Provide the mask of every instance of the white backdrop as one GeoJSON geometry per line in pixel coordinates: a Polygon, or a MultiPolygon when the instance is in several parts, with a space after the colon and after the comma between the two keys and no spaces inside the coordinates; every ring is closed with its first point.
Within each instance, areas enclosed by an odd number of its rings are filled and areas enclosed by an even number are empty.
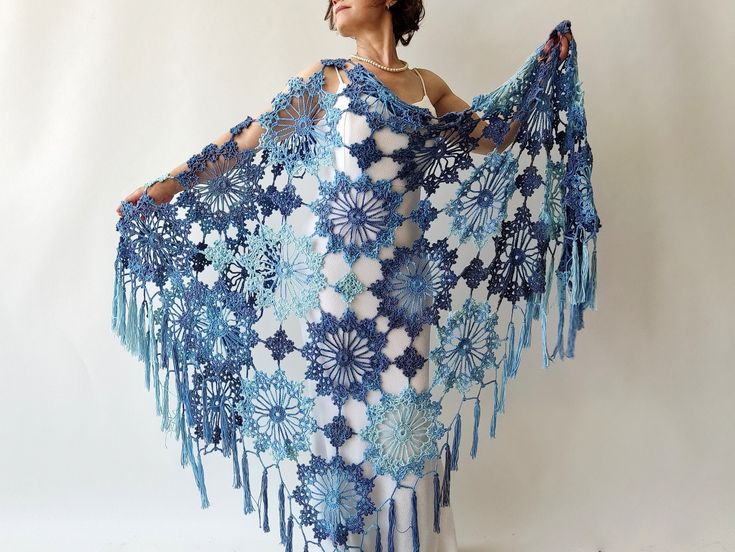
{"type": "MultiPolygon", "coordinates": [[[[732,208],[735,193],[732,171],[734,8],[730,1],[622,0],[616,2],[427,0],[427,16],[410,47],[398,51],[411,65],[435,70],[465,99],[490,90],[508,78],[560,20],[570,19],[577,42],[594,163],[595,199],[604,225],[599,240],[598,310],[587,313],[574,358],[542,369],[537,349],[529,351],[517,378],[511,381],[496,440],[481,439],[477,460],[466,460],[452,480],[453,508],[462,552],[724,552],[735,549],[735,417],[734,260],[732,208]]],[[[154,398],[143,388],[143,368],[118,343],[109,329],[118,202],[133,188],[177,165],[249,114],[264,106],[295,72],[321,58],[350,55],[355,43],[328,31],[322,18],[325,1],[244,1],[0,0],[0,160],[2,164],[0,311],[0,409],[3,452],[0,461],[0,550],[280,551],[276,531],[263,535],[254,516],[243,517],[240,491],[231,488],[231,467],[225,459],[207,459],[207,482],[212,507],[202,510],[190,470],[179,468],[179,443],[164,441],[153,412],[154,398]]]]}

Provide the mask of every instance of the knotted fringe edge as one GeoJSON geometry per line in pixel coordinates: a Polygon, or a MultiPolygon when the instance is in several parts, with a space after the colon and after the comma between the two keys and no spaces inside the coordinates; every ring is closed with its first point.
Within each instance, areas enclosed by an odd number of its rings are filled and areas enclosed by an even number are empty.
{"type": "Polygon", "coordinates": [[[597,236],[593,234],[579,238],[575,237],[572,242],[571,251],[571,262],[568,272],[561,272],[557,274],[557,289],[559,296],[558,306],[559,318],[557,342],[554,354],[558,353],[562,357],[574,358],[576,333],[584,327],[583,313],[588,308],[596,309],[597,263],[597,236]],[[566,343],[564,343],[564,321],[567,304],[569,309],[566,343]]]}
{"type": "MultiPolygon", "coordinates": [[[[200,494],[200,502],[203,509],[210,506],[205,483],[203,465],[200,451],[194,454],[192,440],[185,430],[188,421],[183,418],[185,411],[190,415],[188,392],[182,393],[182,388],[187,386],[178,381],[182,363],[180,350],[174,345],[164,344],[161,350],[162,364],[159,364],[159,345],[155,334],[156,328],[152,318],[152,309],[144,287],[136,285],[134,278],[129,283],[129,290],[124,281],[121,267],[117,265],[115,271],[111,319],[111,329],[118,337],[122,346],[132,354],[135,358],[144,362],[144,382],[147,390],[150,390],[152,376],[155,399],[155,414],[161,418],[161,431],[170,430],[171,423],[169,403],[170,372],[167,359],[171,358],[177,378],[177,402],[174,438],[181,441],[181,453],[180,462],[182,467],[191,466],[193,476],[200,494]],[[160,368],[166,369],[166,375],[162,385],[160,377],[160,368]],[[142,299],[139,306],[137,299],[138,290],[141,290],[142,299]],[[185,399],[186,407],[182,408],[181,396],[185,399]]],[[[162,331],[164,342],[166,331],[162,331]]]]}
{"type": "MultiPolygon", "coordinates": [[[[193,425],[190,391],[187,384],[188,379],[186,358],[175,341],[167,332],[167,313],[158,324],[154,323],[151,301],[144,286],[138,284],[133,276],[126,284],[122,266],[117,264],[114,271],[113,296],[111,307],[111,329],[125,349],[144,364],[144,381],[146,389],[150,391],[152,385],[155,399],[155,414],[161,418],[160,430],[174,433],[176,440],[181,440],[181,455],[180,462],[183,468],[190,465],[200,495],[201,507],[206,508],[210,506],[205,484],[203,464],[200,451],[194,454],[193,440],[186,431],[186,427],[193,425]],[[174,411],[169,408],[171,377],[175,377],[177,405],[174,411]],[[160,342],[155,333],[160,329],[160,342]],[[177,412],[173,419],[171,413],[177,412]],[[161,378],[162,370],[166,375],[161,378]]],[[[246,515],[255,511],[249,481],[249,473],[246,450],[240,458],[234,431],[232,432],[223,405],[221,405],[222,454],[226,457],[232,456],[233,488],[243,488],[243,510],[246,515]]],[[[206,418],[203,425],[204,439],[211,439],[213,431],[206,418]]],[[[282,541],[288,541],[284,515],[282,522],[282,541]]]]}
{"type": "MultiPolygon", "coordinates": [[[[572,244],[571,261],[568,272],[556,272],[558,303],[558,315],[557,340],[553,352],[549,353],[547,335],[547,317],[550,293],[553,281],[554,265],[554,255],[551,256],[547,267],[544,291],[529,295],[520,329],[520,333],[516,339],[516,326],[513,318],[518,305],[513,305],[506,333],[505,360],[499,368],[500,382],[496,379],[494,387],[494,407],[489,433],[491,438],[495,438],[498,413],[504,413],[507,383],[507,379],[517,376],[523,349],[530,347],[532,322],[539,318],[541,323],[541,342],[544,367],[548,367],[558,354],[560,358],[573,357],[576,333],[584,327],[583,314],[586,308],[596,308],[597,266],[597,235],[591,234],[583,240],[575,239],[572,244]],[[567,309],[569,321],[565,342],[564,328],[567,309]]],[[[475,458],[477,450],[474,429],[471,456],[475,458]]],[[[475,408],[475,425],[479,423],[479,398],[475,408]]],[[[453,447],[452,454],[457,453],[458,443],[453,447]]],[[[455,432],[455,441],[459,437],[455,432]]]]}

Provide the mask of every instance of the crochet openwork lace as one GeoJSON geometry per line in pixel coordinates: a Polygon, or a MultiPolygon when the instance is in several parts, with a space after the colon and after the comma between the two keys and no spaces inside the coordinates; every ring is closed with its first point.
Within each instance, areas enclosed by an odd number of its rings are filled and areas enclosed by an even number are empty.
{"type": "MultiPolygon", "coordinates": [[[[232,128],[228,142],[208,145],[188,160],[187,170],[175,176],[183,189],[170,203],[156,204],[146,192],[136,204],[123,202],[115,264],[112,327],[123,343],[145,366],[145,386],[153,389],[162,428],[181,441],[181,465],[191,466],[203,507],[209,506],[202,457],[215,451],[232,460],[234,487],[242,490],[244,513],[258,512],[262,530],[270,531],[269,506],[276,483],[280,542],[290,552],[298,535],[306,551],[344,549],[381,550],[382,542],[375,515],[388,509],[388,552],[394,547],[396,493],[413,493],[413,550],[419,551],[415,486],[420,477],[434,478],[434,531],[440,531],[438,509],[449,504],[450,472],[457,470],[463,445],[476,457],[480,430],[495,438],[497,415],[504,410],[507,380],[516,375],[523,350],[530,345],[534,321],[538,321],[543,364],[572,355],[586,308],[595,308],[597,215],[591,185],[592,153],[588,142],[575,39],[563,61],[558,44],[539,62],[540,44],[511,78],[492,91],[475,96],[469,109],[434,117],[428,108],[405,102],[360,64],[348,67],[346,58],[323,59],[323,67],[339,67],[350,77],[348,86],[334,94],[324,89],[324,69],[307,78],[292,77],[272,101],[272,109],[256,119],[264,130],[257,148],[241,149],[234,139],[255,121],[251,116],[232,128]],[[383,389],[380,376],[390,369],[401,371],[408,383],[431,369],[431,385],[394,392],[383,389]],[[370,132],[358,141],[346,142],[337,129],[344,114],[365,118],[370,132]],[[513,144],[478,156],[476,128],[482,123],[484,137],[501,144],[514,120],[521,124],[513,144]],[[392,478],[395,491],[379,504],[370,495],[378,475],[392,478]],[[357,428],[341,410],[348,401],[363,403],[367,422],[357,428]],[[312,412],[317,400],[331,400],[338,413],[319,424],[312,412]],[[346,460],[340,452],[355,439],[365,447],[362,463],[346,460]],[[335,450],[329,458],[315,452],[311,438],[320,431],[335,450]],[[384,349],[392,332],[400,332],[406,343],[400,354],[389,356],[384,349]],[[345,269],[335,277],[323,269],[327,254],[342,256],[345,269]],[[356,267],[366,259],[376,263],[380,276],[368,282],[356,267]],[[340,313],[325,310],[319,298],[328,292],[343,302],[340,313]],[[351,175],[334,162],[338,148],[360,169],[351,175]],[[374,316],[366,316],[353,307],[365,296],[375,301],[374,316]],[[436,336],[429,352],[422,350],[417,339],[427,327],[436,336]],[[472,415],[470,443],[461,443],[463,418],[472,415]],[[316,222],[310,234],[295,224],[307,214],[316,222]],[[399,229],[416,228],[416,239],[399,241],[399,229]],[[481,427],[481,403],[489,401],[489,424],[481,427]],[[373,176],[376,166],[390,167],[390,178],[373,176]],[[386,150],[383,135],[390,132],[397,146],[386,150]],[[282,467],[294,466],[297,480],[289,481],[282,467]],[[453,393],[460,400],[453,412],[446,405],[453,393]],[[302,335],[294,328],[310,314],[302,335]]],[[[571,29],[565,19],[549,35],[571,29]]]]}

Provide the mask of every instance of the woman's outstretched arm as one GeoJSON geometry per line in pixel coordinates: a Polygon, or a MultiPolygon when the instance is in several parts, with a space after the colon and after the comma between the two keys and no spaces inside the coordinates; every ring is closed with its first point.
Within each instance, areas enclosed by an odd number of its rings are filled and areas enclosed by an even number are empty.
{"type": "MultiPolygon", "coordinates": [[[[183,162],[167,173],[171,177],[157,182],[148,189],[148,195],[157,203],[163,203],[170,202],[174,196],[184,190],[175,177],[189,169],[187,162],[183,162]]],[[[272,103],[267,103],[258,113],[248,127],[242,130],[234,139],[240,151],[248,149],[257,149],[264,130],[258,121],[260,115],[268,112],[273,109],[272,103]]],[[[307,79],[323,67],[320,62],[316,62],[297,73],[300,77],[307,79]]],[[[136,203],[144,193],[145,184],[136,188],[123,199],[127,202],[136,203]]],[[[232,138],[231,131],[226,131],[211,143],[219,147],[232,138]]],[[[122,208],[119,203],[116,209],[118,216],[122,216],[122,208]]],[[[288,88],[288,84],[281,90],[285,93],[288,88]]]]}
{"type": "MultiPolygon", "coordinates": [[[[439,117],[450,112],[464,111],[471,107],[465,100],[455,94],[444,80],[436,74],[426,69],[422,69],[422,74],[428,82],[428,86],[432,91],[432,102],[439,117]]],[[[487,120],[481,119],[472,132],[471,136],[479,139],[478,144],[472,153],[486,154],[497,148],[497,152],[501,152],[514,142],[520,128],[520,121],[512,120],[501,144],[497,144],[489,138],[482,136],[488,124],[487,120]]],[[[537,60],[542,61],[552,48],[560,41],[560,60],[563,61],[567,56],[569,48],[569,43],[572,38],[572,33],[570,31],[562,35],[557,33],[548,39],[541,54],[537,60]]],[[[480,119],[478,115],[473,112],[473,118],[480,119]]]]}
{"type": "MultiPolygon", "coordinates": [[[[439,117],[450,112],[464,111],[471,107],[466,101],[454,93],[445,81],[436,74],[426,69],[421,69],[427,83],[427,89],[432,91],[432,102],[439,117]]],[[[499,145],[489,138],[482,136],[484,130],[488,125],[487,121],[481,119],[477,114],[473,112],[472,117],[479,120],[470,136],[479,139],[477,146],[472,153],[486,154],[497,148],[499,152],[503,151],[506,147],[514,141],[520,126],[516,120],[512,122],[503,142],[499,145]]]]}

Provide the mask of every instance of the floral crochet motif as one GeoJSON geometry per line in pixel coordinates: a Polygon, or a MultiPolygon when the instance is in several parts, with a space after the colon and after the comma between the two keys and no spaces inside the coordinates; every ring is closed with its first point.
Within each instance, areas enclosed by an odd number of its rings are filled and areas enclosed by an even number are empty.
{"type": "Polygon", "coordinates": [[[317,391],[320,395],[331,395],[335,404],[343,404],[348,396],[363,401],[368,390],[379,388],[381,372],[387,368],[388,360],[385,354],[381,352],[387,340],[386,335],[376,329],[375,319],[358,320],[353,310],[347,309],[339,321],[333,314],[323,311],[321,320],[317,323],[308,323],[309,340],[302,347],[302,354],[310,363],[305,376],[318,382],[317,391]]]}
{"type": "Polygon", "coordinates": [[[458,278],[451,270],[457,256],[456,250],[448,250],[446,238],[430,245],[424,237],[416,240],[411,248],[399,247],[395,249],[393,258],[381,260],[383,278],[368,287],[381,301],[377,311],[388,318],[391,327],[404,327],[409,336],[416,337],[424,324],[435,323],[438,318],[439,309],[449,309],[450,291],[456,283],[458,278]]]}
{"type": "Polygon", "coordinates": [[[243,398],[235,407],[242,418],[244,434],[254,439],[256,451],[261,452],[270,449],[276,462],[288,458],[294,461],[298,452],[309,448],[309,438],[316,429],[316,422],[310,414],[315,400],[303,395],[303,383],[289,381],[282,369],[277,369],[273,376],[268,376],[261,372],[256,372],[254,380],[241,380],[243,398]]]}
{"type": "Polygon", "coordinates": [[[396,210],[402,199],[401,194],[391,190],[391,182],[387,180],[373,182],[365,172],[353,183],[345,173],[337,172],[334,183],[328,182],[324,184],[320,198],[311,205],[312,210],[320,217],[316,230],[318,235],[329,238],[328,251],[333,252],[343,251],[346,262],[353,264],[361,255],[376,258],[381,247],[392,244],[395,229],[401,224],[402,218],[396,210]]]}
{"type": "Polygon", "coordinates": [[[495,238],[496,255],[492,262],[491,269],[492,275],[488,287],[489,291],[509,300],[514,303],[529,296],[533,292],[543,292],[545,279],[544,268],[545,251],[549,241],[547,225],[542,221],[532,222],[530,210],[524,205],[517,209],[514,221],[503,221],[501,235],[495,238]]]}
{"type": "Polygon", "coordinates": [[[248,247],[238,260],[248,271],[245,281],[245,289],[255,293],[257,306],[264,308],[272,307],[275,315],[280,320],[284,320],[291,312],[303,317],[307,310],[319,307],[318,291],[326,286],[326,278],[320,271],[323,260],[322,256],[312,250],[311,240],[306,236],[296,237],[291,226],[283,225],[277,232],[266,226],[260,226],[260,232],[249,239],[248,247]]]}
{"type": "Polygon", "coordinates": [[[368,496],[373,487],[373,481],[364,477],[360,465],[346,464],[340,456],[335,456],[328,462],[320,457],[312,455],[309,464],[299,464],[297,470],[300,483],[294,490],[295,500],[302,506],[301,519],[303,524],[313,526],[315,536],[319,541],[329,538],[335,546],[345,544],[348,532],[361,533],[364,527],[364,517],[372,513],[376,508],[368,496]]]}
{"type": "Polygon", "coordinates": [[[320,165],[330,163],[333,148],[343,145],[335,128],[340,112],[334,106],[335,98],[323,90],[324,76],[323,72],[318,72],[306,81],[300,77],[289,78],[288,91],[277,94],[273,101],[273,110],[264,113],[257,119],[265,132],[260,136],[259,147],[269,150],[273,163],[282,164],[290,174],[299,174],[305,171],[315,175],[320,165]]]}
{"type": "Polygon", "coordinates": [[[473,385],[482,383],[487,370],[496,366],[495,351],[499,345],[499,339],[495,329],[498,318],[496,313],[492,312],[488,303],[481,303],[468,296],[460,310],[452,312],[448,315],[447,324],[438,328],[440,344],[430,352],[430,358],[436,364],[432,384],[443,383],[445,390],[455,387],[461,394],[466,395],[473,385]]]}
{"type": "Polygon", "coordinates": [[[421,476],[424,462],[438,455],[437,441],[445,432],[444,426],[437,420],[442,408],[439,403],[431,400],[431,394],[427,392],[419,393],[411,386],[407,386],[397,395],[384,394],[379,403],[368,407],[368,423],[359,435],[369,444],[364,457],[373,463],[378,474],[389,474],[395,481],[402,481],[409,471],[421,476]]]}
{"type": "Polygon", "coordinates": [[[515,187],[514,178],[517,168],[517,162],[510,152],[502,154],[490,153],[483,165],[474,170],[468,181],[463,181],[454,198],[445,207],[446,214],[453,217],[451,231],[459,236],[462,243],[472,236],[478,248],[482,247],[488,238],[497,234],[506,215],[508,201],[515,187]]]}

